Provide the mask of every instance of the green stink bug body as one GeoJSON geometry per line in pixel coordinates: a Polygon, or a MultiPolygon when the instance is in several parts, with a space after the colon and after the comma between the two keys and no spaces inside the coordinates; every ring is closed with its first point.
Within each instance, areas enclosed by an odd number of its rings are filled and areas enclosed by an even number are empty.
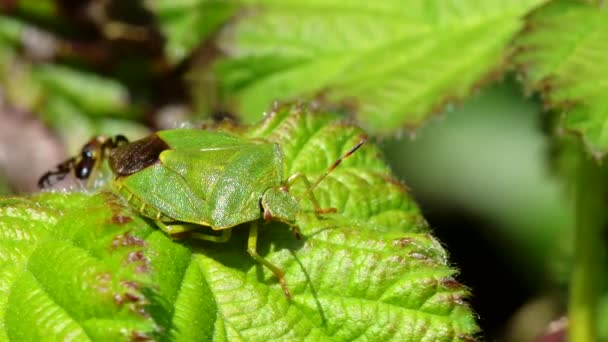
{"type": "MultiPolygon", "coordinates": [[[[118,176],[115,183],[120,192],[143,206],[141,212],[153,218],[167,222],[176,221],[208,226],[215,230],[225,229],[260,218],[260,198],[264,204],[264,193],[269,189],[280,186],[283,180],[282,173],[283,158],[280,148],[277,144],[249,142],[229,135],[200,130],[170,130],[159,132],[142,140],[116,148],[109,157],[110,165],[118,176]],[[157,159],[149,165],[137,164],[132,157],[134,151],[144,154],[150,152],[150,160],[157,159]],[[155,148],[163,144],[167,147],[162,150],[155,148]],[[130,170],[131,166],[142,167],[138,170],[130,170]]],[[[286,221],[294,221],[297,207],[286,211],[286,217],[275,217],[286,221]]]]}
{"type": "Polygon", "coordinates": [[[57,170],[44,174],[39,183],[43,187],[51,182],[50,175],[62,177],[71,170],[86,179],[102,159],[107,157],[111,168],[116,175],[114,185],[118,192],[141,214],[154,220],[158,227],[173,237],[183,236],[219,242],[227,241],[231,234],[231,228],[245,222],[253,222],[250,229],[247,250],[254,259],[270,269],[276,275],[288,299],[290,293],[280,269],[260,256],[256,251],[258,220],[276,220],[290,225],[299,238],[295,221],[300,208],[299,200],[289,193],[289,186],[298,180],[304,181],[308,189],[305,195],[309,196],[317,214],[326,213],[334,210],[320,208],[311,191],[341,162],[365,143],[365,138],[338,160],[318,179],[311,185],[306,176],[298,172],[288,178],[283,178],[283,154],[279,145],[261,140],[249,140],[224,133],[193,129],[176,129],[161,131],[129,144],[121,135],[112,139],[101,137],[94,138],[84,149],[80,158],[73,158],[59,165],[57,170]],[[202,226],[221,231],[220,235],[206,233],[202,226]],[[80,164],[87,166],[85,172],[79,168],[80,164]],[[98,152],[90,153],[91,148],[98,152]]]}

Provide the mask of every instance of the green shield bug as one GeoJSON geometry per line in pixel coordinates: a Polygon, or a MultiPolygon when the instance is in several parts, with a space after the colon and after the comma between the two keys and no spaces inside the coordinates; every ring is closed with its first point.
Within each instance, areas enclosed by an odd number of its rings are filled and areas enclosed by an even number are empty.
{"type": "Polygon", "coordinates": [[[279,281],[287,298],[291,296],[281,269],[257,254],[258,221],[280,221],[290,226],[298,239],[299,234],[296,224],[296,217],[300,209],[299,201],[304,197],[310,198],[317,215],[332,212],[336,209],[320,207],[313,193],[313,189],[346,158],[366,143],[366,136],[330,166],[319,178],[312,182],[301,172],[297,172],[287,178],[283,177],[283,154],[279,145],[258,139],[247,139],[226,133],[197,129],[173,129],[158,132],[142,139],[130,143],[121,135],[111,138],[100,136],[94,138],[83,147],[81,154],[58,165],[56,169],[43,175],[38,183],[41,188],[47,188],[71,172],[80,180],[90,180],[102,161],[107,159],[112,170],[116,177],[113,182],[116,191],[136,210],[142,215],[153,219],[157,226],[172,237],[187,237],[218,242],[227,241],[231,235],[232,228],[243,223],[251,222],[247,250],[251,257],[272,271],[279,281]],[[299,198],[295,198],[289,191],[290,186],[297,181],[302,181],[308,190],[299,198]],[[206,233],[204,227],[221,232],[217,234],[206,233]]]}

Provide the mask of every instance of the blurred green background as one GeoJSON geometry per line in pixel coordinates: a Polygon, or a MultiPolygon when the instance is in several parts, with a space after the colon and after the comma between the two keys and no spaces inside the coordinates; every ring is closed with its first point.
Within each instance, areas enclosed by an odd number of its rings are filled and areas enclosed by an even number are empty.
{"type": "MultiPolygon", "coordinates": [[[[438,237],[449,249],[452,261],[462,270],[461,280],[474,289],[473,305],[481,317],[481,322],[488,336],[512,335],[513,342],[521,339],[520,332],[508,330],[506,322],[529,301],[544,299],[536,312],[531,312],[525,321],[533,331],[541,327],[557,315],[563,304],[555,301],[560,290],[556,281],[565,278],[571,239],[571,228],[574,223],[572,204],[568,202],[567,190],[551,172],[548,163],[550,147],[548,138],[542,132],[542,107],[537,99],[524,97],[520,86],[510,77],[482,90],[470,98],[460,107],[435,119],[416,133],[414,137],[383,141],[389,162],[411,190],[438,237]]],[[[524,327],[517,327],[529,339],[524,327]]]]}

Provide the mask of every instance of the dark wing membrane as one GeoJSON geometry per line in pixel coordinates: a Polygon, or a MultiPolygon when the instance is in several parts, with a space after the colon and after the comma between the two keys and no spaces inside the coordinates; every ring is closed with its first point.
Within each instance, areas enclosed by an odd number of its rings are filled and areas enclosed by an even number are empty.
{"type": "Polygon", "coordinates": [[[110,166],[117,175],[124,176],[132,174],[158,162],[160,153],[165,150],[170,149],[166,142],[161,139],[157,134],[152,134],[150,136],[116,148],[111,153],[109,159],[110,166]]]}

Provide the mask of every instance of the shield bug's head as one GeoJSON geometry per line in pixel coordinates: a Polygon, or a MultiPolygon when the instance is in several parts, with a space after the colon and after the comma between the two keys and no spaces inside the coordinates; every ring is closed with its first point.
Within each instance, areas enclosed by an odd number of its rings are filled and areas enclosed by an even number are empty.
{"type": "Polygon", "coordinates": [[[51,187],[64,179],[68,174],[72,174],[77,179],[83,181],[89,181],[98,168],[100,164],[108,154],[108,150],[112,149],[119,145],[125,144],[129,141],[123,136],[119,135],[113,138],[109,138],[104,136],[97,136],[93,138],[83,146],[79,155],[71,158],[57,165],[55,169],[47,172],[39,179],[38,184],[39,188],[46,189],[51,187]]]}
{"type": "Polygon", "coordinates": [[[352,148],[331,164],[324,174],[311,183],[303,173],[297,172],[289,177],[282,186],[270,188],[265,191],[260,201],[263,212],[263,216],[266,221],[275,220],[290,224],[295,223],[297,215],[300,209],[299,203],[303,198],[308,197],[312,202],[316,215],[335,212],[336,208],[322,208],[314,196],[313,191],[328,175],[338,167],[343,160],[351,155],[367,142],[367,136],[362,136],[361,140],[352,148]],[[289,193],[289,187],[298,180],[304,183],[306,190],[298,199],[289,193]]]}
{"type": "Polygon", "coordinates": [[[275,220],[287,223],[291,223],[295,221],[299,208],[298,200],[293,197],[286,189],[280,188],[269,188],[262,196],[260,203],[263,210],[263,214],[266,221],[275,220]]]}

